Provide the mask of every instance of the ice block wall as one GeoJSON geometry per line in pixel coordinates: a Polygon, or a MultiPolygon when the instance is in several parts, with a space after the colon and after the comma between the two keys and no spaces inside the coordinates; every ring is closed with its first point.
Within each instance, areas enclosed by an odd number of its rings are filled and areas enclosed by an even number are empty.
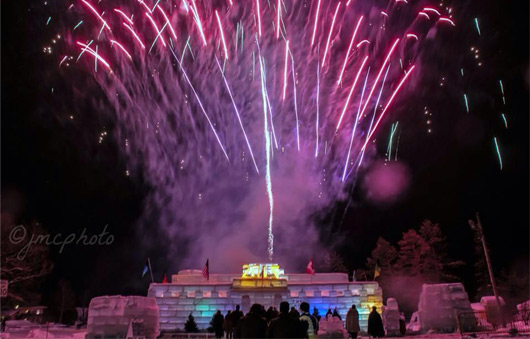
{"type": "Polygon", "coordinates": [[[336,309],[344,321],[348,310],[352,304],[356,305],[359,311],[361,328],[366,331],[368,315],[372,306],[376,306],[381,312],[382,300],[382,291],[377,282],[348,282],[347,274],[337,279],[331,279],[329,275],[305,280],[289,276],[290,280],[287,288],[281,289],[233,289],[229,279],[225,279],[224,274],[222,279],[217,280],[210,277],[208,284],[196,277],[187,281],[180,278],[174,278],[172,283],[166,284],[155,283],[150,285],[148,296],[154,297],[158,305],[159,311],[160,330],[167,331],[183,329],[190,312],[194,317],[199,329],[207,328],[214,313],[219,310],[225,315],[228,310],[234,310],[236,305],[240,305],[243,312],[248,312],[250,305],[257,303],[261,304],[267,309],[270,305],[279,308],[280,301],[287,301],[293,306],[298,307],[304,301],[310,303],[311,313],[316,306],[321,316],[325,315],[328,309],[336,309]]]}
{"type": "Polygon", "coordinates": [[[159,334],[159,312],[157,304],[153,298],[138,296],[119,296],[104,296],[93,298],[90,303],[88,312],[87,329],[86,338],[93,338],[125,337],[131,320],[138,320],[143,321],[146,338],[156,338],[159,334]]]}

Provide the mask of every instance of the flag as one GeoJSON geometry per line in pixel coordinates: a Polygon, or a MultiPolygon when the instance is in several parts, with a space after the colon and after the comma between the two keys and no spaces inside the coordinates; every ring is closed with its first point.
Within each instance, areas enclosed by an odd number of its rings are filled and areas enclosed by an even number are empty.
{"type": "Polygon", "coordinates": [[[167,273],[164,273],[163,279],[162,282],[163,284],[167,284],[168,282],[167,277],[167,273]]]}
{"type": "Polygon", "coordinates": [[[315,272],[314,268],[313,267],[313,259],[312,257],[308,264],[306,268],[306,273],[309,274],[314,274],[315,272]]]}
{"type": "Polygon", "coordinates": [[[374,280],[379,276],[380,276],[381,269],[379,265],[379,263],[377,260],[376,263],[374,273],[374,280]]]}
{"type": "Polygon", "coordinates": [[[145,276],[149,271],[149,266],[148,262],[146,262],[142,272],[142,278],[146,277],[145,276]]]}
{"type": "Polygon", "coordinates": [[[203,269],[202,274],[208,281],[209,279],[209,260],[208,258],[203,269]]]}

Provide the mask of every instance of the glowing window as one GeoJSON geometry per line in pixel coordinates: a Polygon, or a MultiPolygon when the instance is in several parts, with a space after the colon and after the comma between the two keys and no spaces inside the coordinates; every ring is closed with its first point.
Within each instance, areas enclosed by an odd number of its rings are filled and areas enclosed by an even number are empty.
{"type": "Polygon", "coordinates": [[[292,297],[297,297],[299,296],[299,292],[297,291],[290,291],[291,298],[292,297]]]}
{"type": "Polygon", "coordinates": [[[218,296],[221,298],[226,298],[227,296],[227,291],[225,290],[221,290],[223,291],[218,291],[218,296]]]}
{"type": "Polygon", "coordinates": [[[324,296],[329,297],[329,290],[322,290],[321,292],[321,296],[324,296]]]}
{"type": "Polygon", "coordinates": [[[188,292],[187,293],[187,297],[190,298],[194,298],[195,296],[195,291],[190,291],[188,292]]]}
{"type": "Polygon", "coordinates": [[[174,297],[179,297],[180,293],[177,291],[172,291],[171,296],[174,297]]]}
{"type": "Polygon", "coordinates": [[[211,291],[203,291],[203,293],[202,293],[204,298],[210,298],[211,296],[211,291]]]}

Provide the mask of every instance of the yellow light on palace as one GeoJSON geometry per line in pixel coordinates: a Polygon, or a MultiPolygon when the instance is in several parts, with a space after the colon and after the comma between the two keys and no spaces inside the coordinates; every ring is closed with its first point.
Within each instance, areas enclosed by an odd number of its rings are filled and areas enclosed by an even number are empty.
{"type": "Polygon", "coordinates": [[[243,270],[241,278],[244,279],[278,279],[284,275],[284,270],[280,268],[279,264],[275,263],[251,263],[243,265],[243,270]]]}

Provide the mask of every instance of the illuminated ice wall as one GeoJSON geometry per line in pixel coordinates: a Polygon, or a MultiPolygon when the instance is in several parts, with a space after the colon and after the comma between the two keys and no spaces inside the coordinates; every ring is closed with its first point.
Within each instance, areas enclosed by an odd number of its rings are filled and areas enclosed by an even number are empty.
{"type": "Polygon", "coordinates": [[[159,308],[160,316],[160,331],[183,329],[190,312],[194,316],[199,328],[207,328],[214,313],[219,310],[225,315],[228,310],[234,310],[236,305],[240,305],[243,312],[248,312],[250,305],[257,303],[262,304],[267,309],[270,305],[279,308],[280,301],[288,301],[290,305],[298,308],[301,302],[305,301],[309,303],[312,311],[315,306],[318,310],[320,315],[324,316],[328,309],[336,309],[344,320],[351,305],[355,304],[359,310],[361,330],[366,331],[369,310],[373,306],[377,306],[380,311],[382,304],[382,291],[377,282],[350,282],[347,275],[342,273],[290,274],[283,276],[288,284],[283,288],[237,288],[240,275],[236,274],[211,274],[209,282],[202,276],[201,271],[182,271],[172,277],[172,282],[168,284],[161,284],[155,283],[150,285],[148,296],[155,297],[159,308]]]}

